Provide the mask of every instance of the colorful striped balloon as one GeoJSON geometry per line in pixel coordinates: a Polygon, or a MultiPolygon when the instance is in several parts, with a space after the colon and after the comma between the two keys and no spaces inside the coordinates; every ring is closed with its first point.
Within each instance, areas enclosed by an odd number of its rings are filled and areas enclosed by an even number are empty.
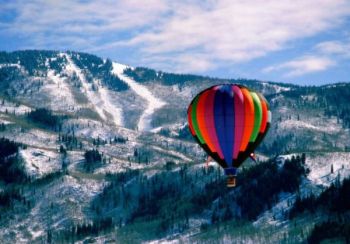
{"type": "Polygon", "coordinates": [[[236,176],[236,170],[255,149],[260,143],[268,131],[271,119],[271,114],[269,110],[267,101],[262,95],[241,85],[231,84],[225,84],[223,85],[216,85],[205,90],[198,94],[192,101],[187,110],[189,126],[191,133],[203,149],[224,168],[227,175],[236,176]]]}

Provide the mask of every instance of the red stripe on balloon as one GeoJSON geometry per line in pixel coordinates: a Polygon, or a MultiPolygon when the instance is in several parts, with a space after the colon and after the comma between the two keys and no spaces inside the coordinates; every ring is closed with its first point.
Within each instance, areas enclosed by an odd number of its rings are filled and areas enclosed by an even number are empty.
{"type": "Polygon", "coordinates": [[[210,151],[215,151],[215,145],[214,145],[208,132],[208,126],[205,119],[206,115],[205,113],[207,110],[206,103],[208,95],[210,91],[211,90],[206,90],[199,96],[197,104],[196,114],[199,130],[204,141],[207,145],[209,147],[210,151]]]}
{"type": "Polygon", "coordinates": [[[259,132],[262,133],[265,131],[267,123],[268,117],[268,110],[267,105],[265,99],[262,98],[261,95],[258,94],[260,100],[262,105],[262,119],[261,126],[259,132]]]}
{"type": "Polygon", "coordinates": [[[191,103],[188,109],[188,114],[187,112],[188,118],[189,126],[191,134],[194,136],[196,135],[195,131],[193,127],[191,113],[192,115],[192,103],[191,103]]]}

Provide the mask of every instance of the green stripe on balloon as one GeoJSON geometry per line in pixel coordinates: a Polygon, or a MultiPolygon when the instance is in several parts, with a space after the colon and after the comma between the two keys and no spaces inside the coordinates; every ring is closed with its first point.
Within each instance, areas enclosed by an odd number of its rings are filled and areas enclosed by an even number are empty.
{"type": "Polygon", "coordinates": [[[255,92],[250,92],[251,95],[253,99],[254,107],[254,125],[252,134],[249,141],[253,143],[256,139],[259,133],[260,128],[262,120],[262,106],[260,100],[258,96],[255,92]]]}
{"type": "Polygon", "coordinates": [[[197,115],[196,117],[197,111],[197,109],[199,97],[198,95],[193,102],[192,107],[192,111],[191,115],[194,131],[195,129],[196,135],[197,137],[202,144],[206,144],[202,135],[199,128],[198,124],[197,115]]]}

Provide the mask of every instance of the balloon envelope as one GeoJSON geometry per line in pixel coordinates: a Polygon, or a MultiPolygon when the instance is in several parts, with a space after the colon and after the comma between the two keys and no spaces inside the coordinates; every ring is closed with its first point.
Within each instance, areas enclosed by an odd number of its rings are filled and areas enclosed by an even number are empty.
{"type": "Polygon", "coordinates": [[[226,174],[231,175],[236,175],[236,170],[255,149],[260,143],[268,131],[271,119],[271,114],[266,99],[260,94],[241,85],[231,84],[224,84],[210,87],[200,93],[194,98],[189,106],[187,110],[189,126],[191,133],[203,149],[225,169],[226,174]]]}

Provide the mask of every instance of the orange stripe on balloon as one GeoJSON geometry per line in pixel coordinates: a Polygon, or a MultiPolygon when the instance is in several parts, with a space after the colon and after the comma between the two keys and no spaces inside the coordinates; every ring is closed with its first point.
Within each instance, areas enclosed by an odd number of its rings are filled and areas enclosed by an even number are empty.
{"type": "Polygon", "coordinates": [[[245,151],[252,133],[253,132],[255,115],[254,114],[254,105],[253,100],[250,93],[248,89],[242,87],[241,90],[243,94],[244,98],[244,105],[245,121],[244,123],[245,125],[242,142],[241,141],[240,151],[244,152],[245,151]]]}
{"type": "Polygon", "coordinates": [[[205,117],[206,116],[205,113],[207,109],[206,104],[206,103],[210,90],[207,90],[200,95],[198,99],[196,114],[198,126],[202,136],[205,142],[211,151],[214,152],[216,151],[213,142],[210,137],[208,129],[208,125],[206,124],[205,117]]]}

